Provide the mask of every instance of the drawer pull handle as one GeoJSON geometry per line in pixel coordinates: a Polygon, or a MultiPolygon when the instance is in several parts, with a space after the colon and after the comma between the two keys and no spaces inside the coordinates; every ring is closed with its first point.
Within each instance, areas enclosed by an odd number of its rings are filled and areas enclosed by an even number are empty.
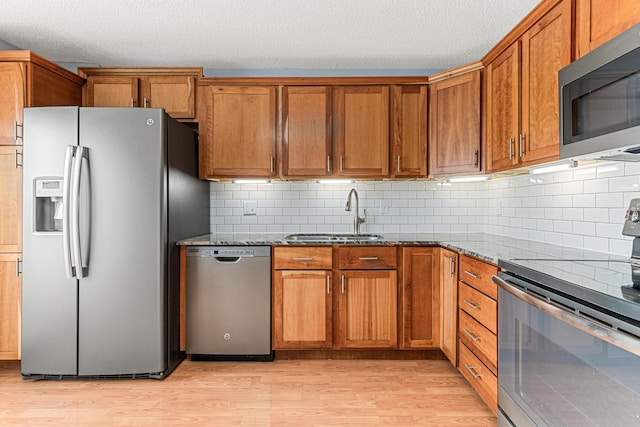
{"type": "Polygon", "coordinates": [[[294,260],[297,261],[311,261],[314,259],[311,257],[294,257],[294,260]]]}
{"type": "Polygon", "coordinates": [[[468,275],[476,279],[480,278],[480,276],[472,272],[465,270],[464,272],[468,275]]]}
{"type": "Polygon", "coordinates": [[[474,304],[474,303],[469,301],[465,299],[464,302],[469,306],[475,310],[479,310],[481,307],[478,305],[474,304]]]}
{"type": "Polygon", "coordinates": [[[470,372],[474,379],[481,379],[482,375],[477,373],[475,370],[475,367],[470,366],[466,364],[465,363],[465,368],[470,372]]]}
{"type": "Polygon", "coordinates": [[[467,329],[465,329],[465,333],[475,342],[479,341],[480,339],[480,337],[476,336],[473,332],[467,329]]]}
{"type": "Polygon", "coordinates": [[[359,260],[364,261],[374,261],[380,259],[377,257],[359,257],[359,260]]]}

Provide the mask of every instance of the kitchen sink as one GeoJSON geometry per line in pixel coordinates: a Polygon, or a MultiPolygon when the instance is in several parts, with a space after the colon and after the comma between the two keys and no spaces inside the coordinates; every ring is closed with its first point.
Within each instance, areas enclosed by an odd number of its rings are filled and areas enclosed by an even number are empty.
{"type": "Polygon", "coordinates": [[[286,236],[284,240],[295,241],[322,242],[333,242],[356,241],[375,241],[382,240],[383,236],[376,234],[360,234],[348,233],[344,234],[326,233],[301,233],[297,234],[291,234],[286,236]]]}

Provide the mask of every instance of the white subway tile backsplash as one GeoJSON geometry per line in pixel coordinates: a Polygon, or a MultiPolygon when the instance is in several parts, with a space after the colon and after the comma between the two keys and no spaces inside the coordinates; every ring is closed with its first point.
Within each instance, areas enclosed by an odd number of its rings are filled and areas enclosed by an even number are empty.
{"type": "Polygon", "coordinates": [[[364,181],[351,184],[320,184],[313,182],[273,182],[268,185],[223,183],[210,183],[210,231],[219,233],[268,232],[351,232],[353,228],[353,212],[345,212],[344,208],[349,190],[356,187],[360,197],[360,216],[367,208],[367,222],[363,226],[363,231],[382,233],[482,232],[505,235],[599,251],[606,251],[625,256],[630,254],[631,240],[621,235],[623,217],[630,199],[640,197],[640,164],[610,162],[563,172],[540,175],[525,175],[497,179],[482,183],[445,183],[430,181],[364,181]],[[257,200],[259,215],[245,216],[242,211],[243,200],[257,200]],[[391,201],[390,214],[381,215],[380,200],[391,201]]]}

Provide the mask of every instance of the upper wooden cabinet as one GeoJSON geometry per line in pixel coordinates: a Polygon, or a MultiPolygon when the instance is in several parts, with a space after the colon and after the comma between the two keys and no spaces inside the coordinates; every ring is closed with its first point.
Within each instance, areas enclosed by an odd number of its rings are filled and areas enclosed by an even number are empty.
{"type": "Polygon", "coordinates": [[[87,78],[87,82],[84,94],[84,105],[98,107],[129,107],[162,108],[175,119],[192,120],[196,118],[196,89],[198,80],[202,73],[202,68],[98,68],[80,68],[79,72],[87,78]]]}
{"type": "Polygon", "coordinates": [[[334,119],[334,142],[336,150],[334,161],[334,168],[339,176],[358,177],[384,177],[389,175],[389,86],[340,86],[333,89],[334,119]]]}
{"type": "Polygon", "coordinates": [[[282,175],[289,177],[319,177],[331,175],[333,171],[332,154],[333,150],[332,125],[332,88],[327,86],[312,86],[290,87],[282,87],[282,153],[282,175]]]}
{"type": "Polygon", "coordinates": [[[427,89],[425,85],[393,85],[391,89],[391,120],[392,126],[391,153],[391,176],[396,178],[409,177],[424,177],[427,173],[426,152],[427,130],[427,89]]]}
{"type": "Polygon", "coordinates": [[[634,25],[640,22],[640,2],[636,0],[576,0],[576,36],[575,57],[579,58],[634,25]]]}
{"type": "Polygon", "coordinates": [[[205,179],[243,177],[272,177],[276,175],[276,109],[277,91],[275,86],[202,86],[199,124],[200,128],[200,177],[205,179]]]}
{"type": "Polygon", "coordinates": [[[487,172],[494,172],[518,166],[525,166],[557,159],[559,154],[559,120],[558,71],[571,62],[572,21],[571,16],[571,0],[562,0],[530,26],[525,33],[488,64],[486,74],[487,172]]]}
{"type": "Polygon", "coordinates": [[[437,78],[429,87],[430,96],[429,105],[429,174],[433,176],[463,173],[478,173],[481,169],[481,128],[480,103],[481,63],[477,63],[460,70],[463,74],[448,72],[444,78],[437,78]]]}

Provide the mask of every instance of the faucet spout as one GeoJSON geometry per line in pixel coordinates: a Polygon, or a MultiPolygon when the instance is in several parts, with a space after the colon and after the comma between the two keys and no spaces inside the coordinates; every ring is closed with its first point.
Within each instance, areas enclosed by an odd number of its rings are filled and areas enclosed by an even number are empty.
{"type": "Polygon", "coordinates": [[[356,189],[352,188],[349,192],[347,202],[345,207],[345,211],[352,211],[352,196],[355,195],[355,201],[354,224],[354,233],[359,235],[360,231],[360,225],[366,222],[366,217],[359,217],[359,197],[356,189]]]}

